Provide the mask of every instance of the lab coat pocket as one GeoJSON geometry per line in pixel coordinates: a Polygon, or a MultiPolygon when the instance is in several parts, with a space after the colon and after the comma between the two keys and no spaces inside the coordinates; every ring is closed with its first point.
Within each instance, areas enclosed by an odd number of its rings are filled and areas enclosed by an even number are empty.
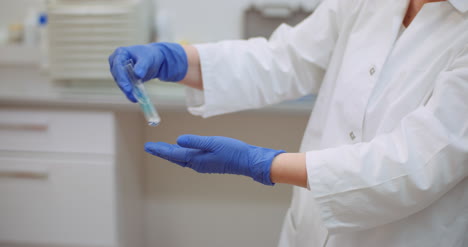
{"type": "Polygon", "coordinates": [[[291,247],[295,246],[296,232],[296,224],[294,220],[293,216],[291,212],[291,207],[287,212],[284,221],[281,233],[278,247],[291,247]]]}
{"type": "Polygon", "coordinates": [[[431,93],[434,87],[437,74],[423,69],[412,69],[401,71],[395,78],[395,79],[386,85],[386,90],[384,90],[383,95],[387,95],[387,102],[400,102],[404,103],[407,107],[402,108],[410,108],[409,106],[415,108],[422,105],[427,99],[427,98],[431,93]]]}
{"type": "Polygon", "coordinates": [[[371,126],[380,127],[374,132],[369,129],[366,138],[369,139],[380,133],[387,133],[395,129],[403,118],[426,103],[431,96],[434,88],[436,74],[420,69],[412,69],[398,72],[394,75],[390,81],[377,85],[374,91],[373,96],[369,104],[366,115],[366,121],[371,121],[366,123],[367,128],[371,126]],[[379,120],[383,124],[378,124],[379,120]]]}

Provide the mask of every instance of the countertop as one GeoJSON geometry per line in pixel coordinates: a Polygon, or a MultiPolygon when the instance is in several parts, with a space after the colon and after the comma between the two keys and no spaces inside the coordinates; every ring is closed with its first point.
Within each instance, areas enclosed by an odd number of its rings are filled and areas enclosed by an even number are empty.
{"type": "MultiPolygon", "coordinates": [[[[115,110],[138,110],[138,106],[128,101],[112,81],[99,82],[85,81],[77,83],[57,83],[50,80],[47,75],[47,71],[38,65],[38,49],[33,47],[29,48],[19,47],[0,47],[0,89],[0,105],[21,105],[75,107],[82,107],[101,108],[115,110]]],[[[145,85],[154,103],[158,109],[162,109],[174,111],[186,111],[185,98],[185,89],[183,85],[156,81],[151,81],[145,85]]],[[[314,96],[309,96],[298,100],[290,101],[258,109],[245,111],[249,113],[292,114],[310,114],[314,101],[314,96]]]]}

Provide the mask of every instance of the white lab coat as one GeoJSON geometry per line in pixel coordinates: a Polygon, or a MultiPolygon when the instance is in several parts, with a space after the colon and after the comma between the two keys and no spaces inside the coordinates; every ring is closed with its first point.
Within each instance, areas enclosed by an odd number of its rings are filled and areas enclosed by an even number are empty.
{"type": "Polygon", "coordinates": [[[228,41],[197,46],[201,60],[205,92],[188,89],[189,110],[194,114],[206,117],[252,108],[256,108],[313,93],[318,95],[302,144],[301,152],[307,152],[306,159],[309,189],[295,188],[291,206],[286,217],[280,241],[280,247],[306,247],[325,246],[332,247],[421,246],[468,247],[468,1],[456,0],[426,4],[410,26],[399,36],[401,25],[409,0],[396,1],[392,0],[325,0],[315,13],[294,28],[284,25],[278,28],[269,41],[261,38],[244,41],[228,41]]]}

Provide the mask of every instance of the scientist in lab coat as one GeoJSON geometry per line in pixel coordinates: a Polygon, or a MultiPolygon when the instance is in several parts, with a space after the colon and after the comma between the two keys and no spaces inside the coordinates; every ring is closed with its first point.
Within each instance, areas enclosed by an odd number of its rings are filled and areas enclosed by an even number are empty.
{"type": "Polygon", "coordinates": [[[202,173],[225,173],[246,175],[263,184],[286,183],[295,185],[291,206],[285,218],[279,245],[283,247],[372,247],[381,246],[468,247],[468,0],[435,1],[413,0],[325,0],[312,15],[293,28],[285,25],[280,26],[269,40],[259,38],[182,47],[171,43],[160,43],[119,48],[110,57],[111,72],[121,88],[131,101],[135,101],[122,65],[129,57],[136,62],[135,73],[146,81],[154,78],[181,83],[190,86],[187,96],[190,113],[206,117],[265,106],[311,94],[318,94],[302,143],[300,154],[253,146],[232,138],[185,135],[178,138],[177,144],[147,143],[145,149],[150,153],[202,173]]]}

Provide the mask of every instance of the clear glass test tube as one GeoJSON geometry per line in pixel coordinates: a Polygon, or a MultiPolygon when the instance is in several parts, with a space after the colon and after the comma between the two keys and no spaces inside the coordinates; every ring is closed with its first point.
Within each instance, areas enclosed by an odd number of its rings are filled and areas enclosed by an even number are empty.
{"type": "Polygon", "coordinates": [[[133,95],[137,100],[143,113],[145,118],[150,126],[157,126],[161,120],[153,104],[146,91],[142,81],[135,75],[133,66],[133,62],[134,61],[130,60],[126,63],[125,68],[133,87],[133,95]]]}

